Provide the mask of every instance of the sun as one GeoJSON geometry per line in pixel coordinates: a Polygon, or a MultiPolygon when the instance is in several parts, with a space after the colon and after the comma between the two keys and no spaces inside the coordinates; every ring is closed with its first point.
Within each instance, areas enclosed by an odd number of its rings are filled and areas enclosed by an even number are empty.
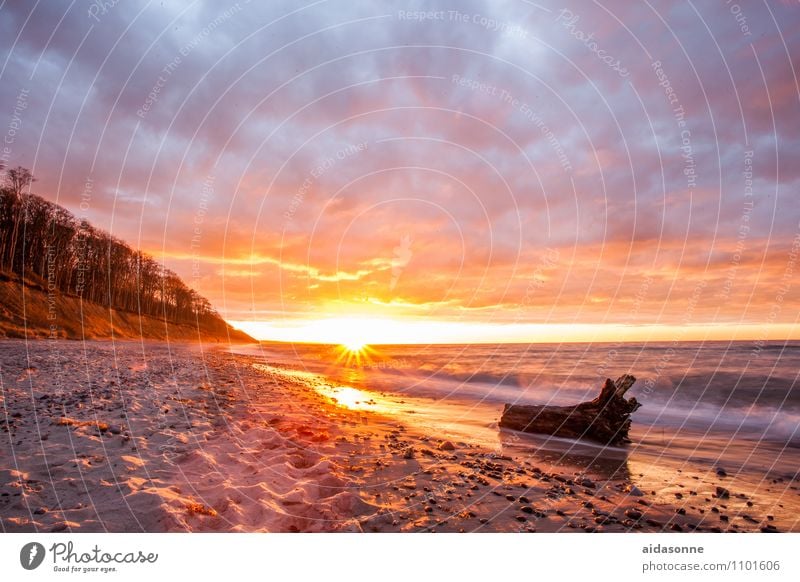
{"type": "Polygon", "coordinates": [[[347,351],[352,353],[356,353],[360,352],[364,350],[367,344],[360,340],[355,339],[351,339],[345,341],[341,344],[347,351]]]}
{"type": "Polygon", "coordinates": [[[359,367],[371,361],[370,355],[373,351],[359,333],[354,333],[358,330],[350,330],[350,333],[339,339],[337,351],[340,353],[337,358],[337,362],[341,362],[349,367],[353,365],[359,367]]]}

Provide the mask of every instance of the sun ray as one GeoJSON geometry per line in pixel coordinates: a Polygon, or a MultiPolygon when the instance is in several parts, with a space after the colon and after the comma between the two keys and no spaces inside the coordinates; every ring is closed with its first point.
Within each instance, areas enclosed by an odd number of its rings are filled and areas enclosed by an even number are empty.
{"type": "Polygon", "coordinates": [[[343,363],[346,367],[355,367],[359,368],[370,363],[371,359],[370,355],[373,350],[369,346],[362,342],[357,340],[346,340],[337,347],[339,354],[337,357],[337,364],[343,363]]]}

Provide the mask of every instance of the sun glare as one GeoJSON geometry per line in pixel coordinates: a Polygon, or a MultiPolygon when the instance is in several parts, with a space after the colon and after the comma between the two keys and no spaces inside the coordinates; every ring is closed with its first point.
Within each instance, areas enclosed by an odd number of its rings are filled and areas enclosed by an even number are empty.
{"type": "Polygon", "coordinates": [[[366,343],[362,341],[353,339],[354,340],[348,340],[344,341],[341,345],[349,352],[361,352],[366,347],[366,343]]]}
{"type": "Polygon", "coordinates": [[[338,348],[339,355],[337,359],[337,363],[343,363],[348,367],[365,365],[371,361],[371,354],[374,354],[374,350],[369,347],[366,342],[355,337],[348,338],[346,337],[339,341],[338,348]]]}

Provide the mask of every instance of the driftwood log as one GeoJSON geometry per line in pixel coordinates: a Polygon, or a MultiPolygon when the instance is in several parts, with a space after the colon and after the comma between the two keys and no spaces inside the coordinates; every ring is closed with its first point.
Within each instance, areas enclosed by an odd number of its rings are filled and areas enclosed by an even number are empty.
{"type": "Polygon", "coordinates": [[[607,378],[599,395],[595,399],[572,406],[543,406],[506,404],[500,422],[500,427],[531,433],[544,434],[569,438],[583,438],[606,444],[617,444],[629,442],[628,434],[631,423],[630,415],[641,406],[634,398],[626,399],[623,394],[634,385],[636,379],[631,375],[623,375],[615,382],[607,378]]]}

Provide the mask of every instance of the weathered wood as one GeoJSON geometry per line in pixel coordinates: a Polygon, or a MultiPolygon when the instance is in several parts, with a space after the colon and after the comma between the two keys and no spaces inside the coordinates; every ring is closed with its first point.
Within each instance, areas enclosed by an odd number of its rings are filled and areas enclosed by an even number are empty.
{"type": "Polygon", "coordinates": [[[624,396],[637,380],[632,375],[623,375],[614,382],[608,378],[596,399],[571,406],[543,406],[506,404],[500,422],[500,427],[531,433],[544,434],[569,438],[583,438],[606,444],[617,444],[629,442],[628,434],[631,423],[630,415],[641,406],[634,397],[627,400],[624,396]]]}

